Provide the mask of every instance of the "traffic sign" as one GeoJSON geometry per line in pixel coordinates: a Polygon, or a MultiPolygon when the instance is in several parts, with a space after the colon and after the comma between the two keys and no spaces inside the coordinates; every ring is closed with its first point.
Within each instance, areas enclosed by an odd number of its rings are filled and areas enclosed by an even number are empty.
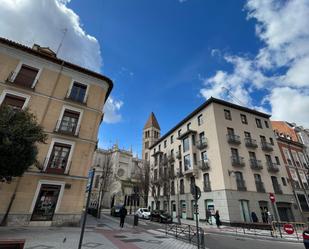
{"type": "Polygon", "coordinates": [[[269,193],[269,198],[272,203],[275,203],[275,195],[273,193],[269,193]]]}
{"type": "Polygon", "coordinates": [[[284,227],[284,231],[288,234],[293,234],[295,230],[294,229],[293,225],[291,224],[284,224],[283,229],[284,227]]]}

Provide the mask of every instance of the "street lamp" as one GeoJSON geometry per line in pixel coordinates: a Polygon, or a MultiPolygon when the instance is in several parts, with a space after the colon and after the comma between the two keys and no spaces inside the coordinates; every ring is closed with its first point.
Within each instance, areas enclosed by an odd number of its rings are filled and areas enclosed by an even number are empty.
{"type": "Polygon", "coordinates": [[[179,192],[179,184],[180,172],[180,168],[177,168],[176,177],[177,193],[177,209],[176,209],[177,211],[176,216],[177,214],[177,219],[179,224],[181,224],[180,215],[180,207],[179,192]]]}

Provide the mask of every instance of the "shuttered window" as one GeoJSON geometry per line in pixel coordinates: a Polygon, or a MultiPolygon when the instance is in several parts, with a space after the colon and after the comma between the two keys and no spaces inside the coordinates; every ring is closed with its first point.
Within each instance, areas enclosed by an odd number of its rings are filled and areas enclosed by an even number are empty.
{"type": "Polygon", "coordinates": [[[35,68],[26,65],[22,65],[22,66],[15,79],[14,82],[15,83],[24,87],[26,87],[31,88],[32,84],[33,84],[35,79],[37,75],[39,70],[35,68]]]}
{"type": "Polygon", "coordinates": [[[14,108],[21,109],[23,108],[24,104],[26,99],[15,95],[7,94],[6,94],[4,99],[2,103],[2,105],[7,105],[14,108]]]}

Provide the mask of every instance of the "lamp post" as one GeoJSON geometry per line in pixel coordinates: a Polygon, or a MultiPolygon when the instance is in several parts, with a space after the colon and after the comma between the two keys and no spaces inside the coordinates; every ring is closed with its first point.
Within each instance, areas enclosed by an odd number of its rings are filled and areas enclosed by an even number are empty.
{"type": "Polygon", "coordinates": [[[180,215],[180,207],[179,192],[179,183],[180,171],[178,167],[177,171],[176,176],[177,194],[176,196],[177,198],[177,214],[176,212],[177,216],[177,219],[179,224],[181,224],[180,215]]]}

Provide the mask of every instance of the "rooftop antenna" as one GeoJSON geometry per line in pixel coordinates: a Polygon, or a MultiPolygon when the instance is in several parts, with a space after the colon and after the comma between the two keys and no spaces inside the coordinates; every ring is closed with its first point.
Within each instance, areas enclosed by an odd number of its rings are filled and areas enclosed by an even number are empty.
{"type": "Polygon", "coordinates": [[[232,96],[232,100],[233,98],[239,105],[240,103],[240,105],[245,107],[247,105],[245,104],[234,95],[232,94],[230,90],[225,87],[221,87],[221,89],[227,93],[231,98],[232,96]]]}
{"type": "Polygon", "coordinates": [[[62,30],[63,34],[61,41],[58,47],[56,52],[56,56],[57,56],[60,49],[62,45],[66,34],[68,30],[69,29],[65,28],[62,30]]]}

